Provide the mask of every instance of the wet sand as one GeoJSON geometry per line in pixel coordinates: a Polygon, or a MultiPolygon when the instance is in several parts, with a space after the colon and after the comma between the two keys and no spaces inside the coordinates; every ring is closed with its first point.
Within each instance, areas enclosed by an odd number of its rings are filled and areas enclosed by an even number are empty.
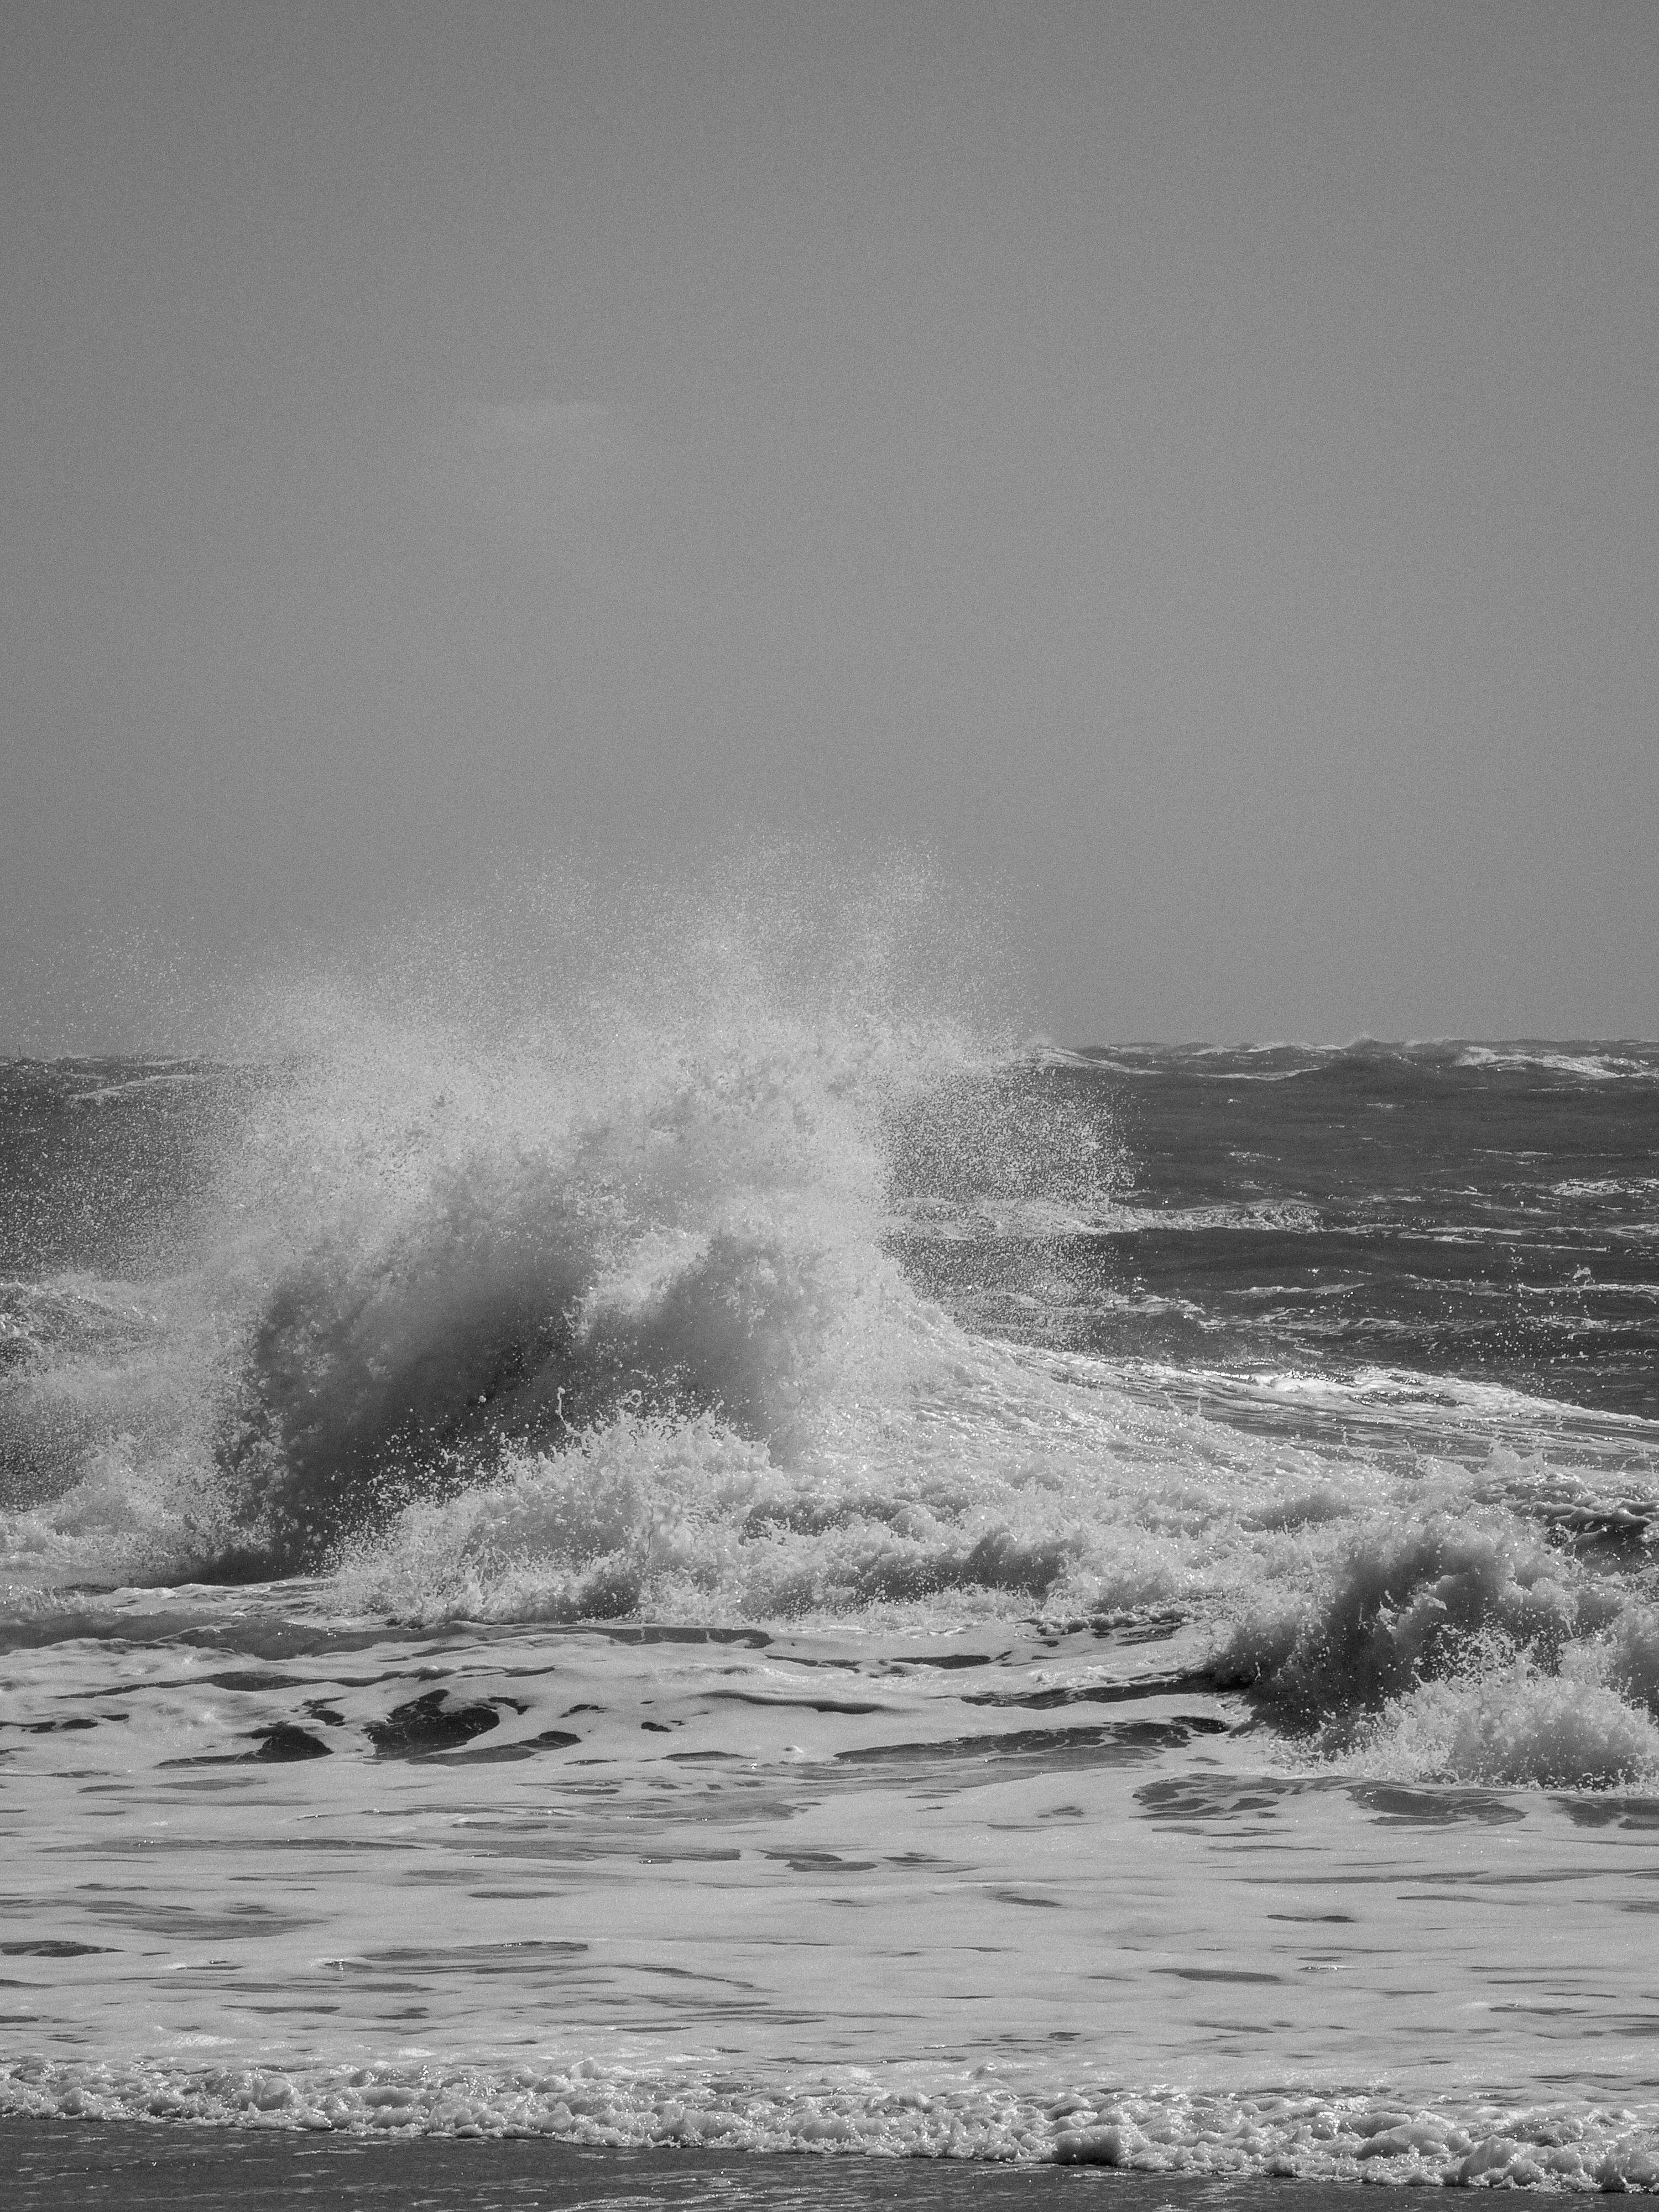
{"type": "Polygon", "coordinates": [[[584,2208],[827,2208],[829,2212],[902,2205],[927,2212],[1051,2212],[1051,2208],[1092,2205],[1106,2212],[1311,2212],[1353,2204],[1356,2185],[1123,2175],[1095,2169],[862,2158],[582,2148],[545,2140],[370,2142],[356,2137],[132,2124],[0,2119],[0,2162],[9,2179],[3,2196],[14,2212],[584,2212],[584,2208]]]}

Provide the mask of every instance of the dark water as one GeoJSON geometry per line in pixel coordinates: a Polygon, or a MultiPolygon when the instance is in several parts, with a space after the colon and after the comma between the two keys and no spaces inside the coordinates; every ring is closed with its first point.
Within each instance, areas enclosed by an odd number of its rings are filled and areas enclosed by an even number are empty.
{"type": "Polygon", "coordinates": [[[1633,1043],[1360,1044],[1341,1048],[1100,1048],[1085,1050],[1045,1078],[1110,1128],[1112,1191],[1054,1213],[1051,1268],[1034,1301],[1029,1276],[981,1242],[945,1256],[916,1248],[913,1263],[934,1288],[1019,1332],[1067,1341],[1104,1356],[1249,1370],[1291,1367],[1347,1377],[1374,1366],[1475,1380],[1604,1411],[1659,1419],[1659,1048],[1633,1043]]]}

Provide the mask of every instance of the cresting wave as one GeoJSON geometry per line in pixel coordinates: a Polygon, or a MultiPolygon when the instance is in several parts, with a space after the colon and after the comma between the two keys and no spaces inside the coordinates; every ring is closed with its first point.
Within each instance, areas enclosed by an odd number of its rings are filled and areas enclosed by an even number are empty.
{"type": "MultiPolygon", "coordinates": [[[[1620,1417],[1601,1435],[1517,1393],[1466,1383],[1404,1401],[1378,1380],[1283,1376],[1256,1392],[1063,1348],[1076,1278],[1068,1251],[1149,1231],[1304,1238],[1316,1210],[1268,1199],[1197,1207],[1126,1202],[1111,1109],[1062,1054],[1018,1054],[941,969],[948,936],[926,890],[898,878],[848,899],[756,878],[720,901],[668,901],[622,921],[568,898],[434,933],[379,969],[289,986],[242,1025],[230,1071],[178,1061],[84,1085],[76,1109],[90,1121],[140,1092],[199,1095],[210,1137],[188,1255],[130,1282],[70,1273],[7,1291],[3,1437],[12,1472],[5,1567],[17,1606],[38,1613],[60,1583],[249,1582],[319,1574],[337,1610],[421,1622],[1100,1616],[1173,1608],[1208,1636],[1216,1680],[1245,1690],[1304,1756],[1486,1782],[1607,1784],[1659,1772],[1649,1534],[1659,1497],[1659,1427],[1620,1417]],[[1000,1253],[994,1300],[972,1268],[1000,1253]]],[[[1323,1066],[1332,1056],[1271,1047],[1256,1058],[1323,1066]]]]}
{"type": "Polygon", "coordinates": [[[112,1515],[105,1572],[264,1574],[316,1567],[410,1498],[447,1495],[485,1478],[508,1451],[553,1452],[621,1412],[690,1421],[707,1414],[789,1460],[836,1421],[854,1369],[862,1399],[898,1386],[913,1304],[879,1238],[894,1127],[921,1098],[936,1124],[991,1068],[964,1022],[902,1004],[906,886],[889,884],[853,909],[738,911],[672,905],[623,932],[586,908],[517,917],[536,929],[513,975],[452,933],[394,974],[291,988],[264,1009],[244,1044],[251,1072],[222,1109],[223,1136],[195,1265],[145,1289],[142,1325],[126,1286],[70,1278],[13,1292],[15,1369],[6,1410],[15,1502],[42,1508],[42,1526],[88,1525],[82,1506],[125,1487],[129,1512],[112,1515]]]}

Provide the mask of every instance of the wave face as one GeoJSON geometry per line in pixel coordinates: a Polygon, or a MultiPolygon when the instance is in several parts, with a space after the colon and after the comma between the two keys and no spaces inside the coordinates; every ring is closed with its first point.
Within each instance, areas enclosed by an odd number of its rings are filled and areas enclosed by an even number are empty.
{"type": "Polygon", "coordinates": [[[635,902],[544,891],[429,931],[379,960],[269,990],[210,1059],[16,1064],[0,1072],[0,1632],[9,1658],[3,1753],[34,1814],[23,1889],[36,2046],[0,2087],[16,2108],[731,2141],[1086,2159],[1152,2167],[1639,2182],[1659,2139],[1632,2076],[1649,2002],[1614,1919],[1643,1905],[1623,1841],[1659,1825],[1659,1249],[1658,1049],[1631,1043],[1017,1048],[988,1014],[980,941],[899,873],[844,895],[775,868],[709,897],[635,902]],[[1480,1990],[1533,1984],[1429,1897],[1389,1918],[1307,1906],[1308,1884],[1407,1879],[1419,1838],[1505,1832],[1525,1883],[1605,1852],[1604,1888],[1565,1918],[1571,1992],[1516,2019],[1480,1990]],[[86,1778],[179,1843],[116,1913],[86,1778]],[[801,1978],[862,1900],[857,1984],[811,1994],[801,1978]],[[1454,1960],[1419,2008],[1378,1995],[1405,1952],[1454,1960]],[[983,2036],[952,2026],[993,1953],[1005,1997],[983,2036]],[[367,1900],[356,1858],[394,1800],[404,1820],[367,1900]],[[473,1836],[495,1878],[440,1878],[451,1831],[473,1836]],[[341,1844],[306,1889],[286,1860],[322,1823],[341,1844]],[[238,1911],[252,1881],[288,1933],[276,1953],[238,1911]],[[674,1958],[700,1994],[674,2013],[647,1995],[674,1958]],[[912,2051],[908,2103],[859,2070],[912,2051]],[[1614,2024],[1570,2057],[1562,2018],[1614,2024]],[[809,2094],[787,2080],[803,2047],[829,2069],[809,2094]],[[1431,2027],[1453,2000],[1468,2016],[1455,2051],[1431,2027]],[[570,2033],[524,2070],[552,2006],[570,2033]],[[165,1999],[158,1933],[186,1954],[165,1999]]]}

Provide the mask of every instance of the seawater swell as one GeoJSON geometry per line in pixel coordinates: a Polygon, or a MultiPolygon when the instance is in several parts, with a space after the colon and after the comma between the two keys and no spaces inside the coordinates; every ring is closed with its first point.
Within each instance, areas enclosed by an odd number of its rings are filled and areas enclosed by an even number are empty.
{"type": "MultiPolygon", "coordinates": [[[[37,1613],[58,1581],[249,1581],[322,1572],[338,1607],[416,1620],[969,1618],[1024,1611],[1087,1619],[1173,1609],[1206,1628],[1216,1680],[1248,1690],[1279,1729],[1369,1770],[1551,1783],[1625,1779],[1659,1768],[1652,1555],[1659,1430],[1443,1377],[1211,1374],[1101,1356],[1121,1309],[1096,1262],[1170,1208],[1158,1183],[1132,1190],[1115,1091],[1088,1063],[992,1048],[972,1029],[817,976],[805,997],[730,948],[630,997],[564,992],[555,1021],[515,1027],[336,987],[289,995],[252,1066],[87,1066],[28,1079],[133,1167],[132,1116],[163,1130],[190,1221],[151,1229],[169,1270],[124,1281],[72,1269],[16,1289],[4,1419],[18,1505],[9,1532],[17,1603],[37,1613]],[[982,1325],[988,1282],[1024,1316],[1024,1342],[982,1325]]],[[[1346,1060],[1277,1053],[1256,1097],[1328,1079],[1411,1098],[1429,1081],[1515,1082],[1510,1065],[1443,1052],[1394,1073],[1370,1048],[1346,1060]]],[[[1295,1209],[1274,1189],[1252,1216],[1263,1237],[1307,1236],[1325,1189],[1295,1209]]],[[[1595,1057],[1596,1085],[1648,1079],[1630,1054],[1595,1057]]],[[[1261,1057],[1201,1070],[1206,1085],[1260,1080],[1261,1057]]],[[[1545,1079],[1569,1083],[1583,1054],[1540,1054],[1545,1079]]],[[[1236,1236],[1239,1209],[1217,1184],[1221,1233],[1236,1236]]]]}

